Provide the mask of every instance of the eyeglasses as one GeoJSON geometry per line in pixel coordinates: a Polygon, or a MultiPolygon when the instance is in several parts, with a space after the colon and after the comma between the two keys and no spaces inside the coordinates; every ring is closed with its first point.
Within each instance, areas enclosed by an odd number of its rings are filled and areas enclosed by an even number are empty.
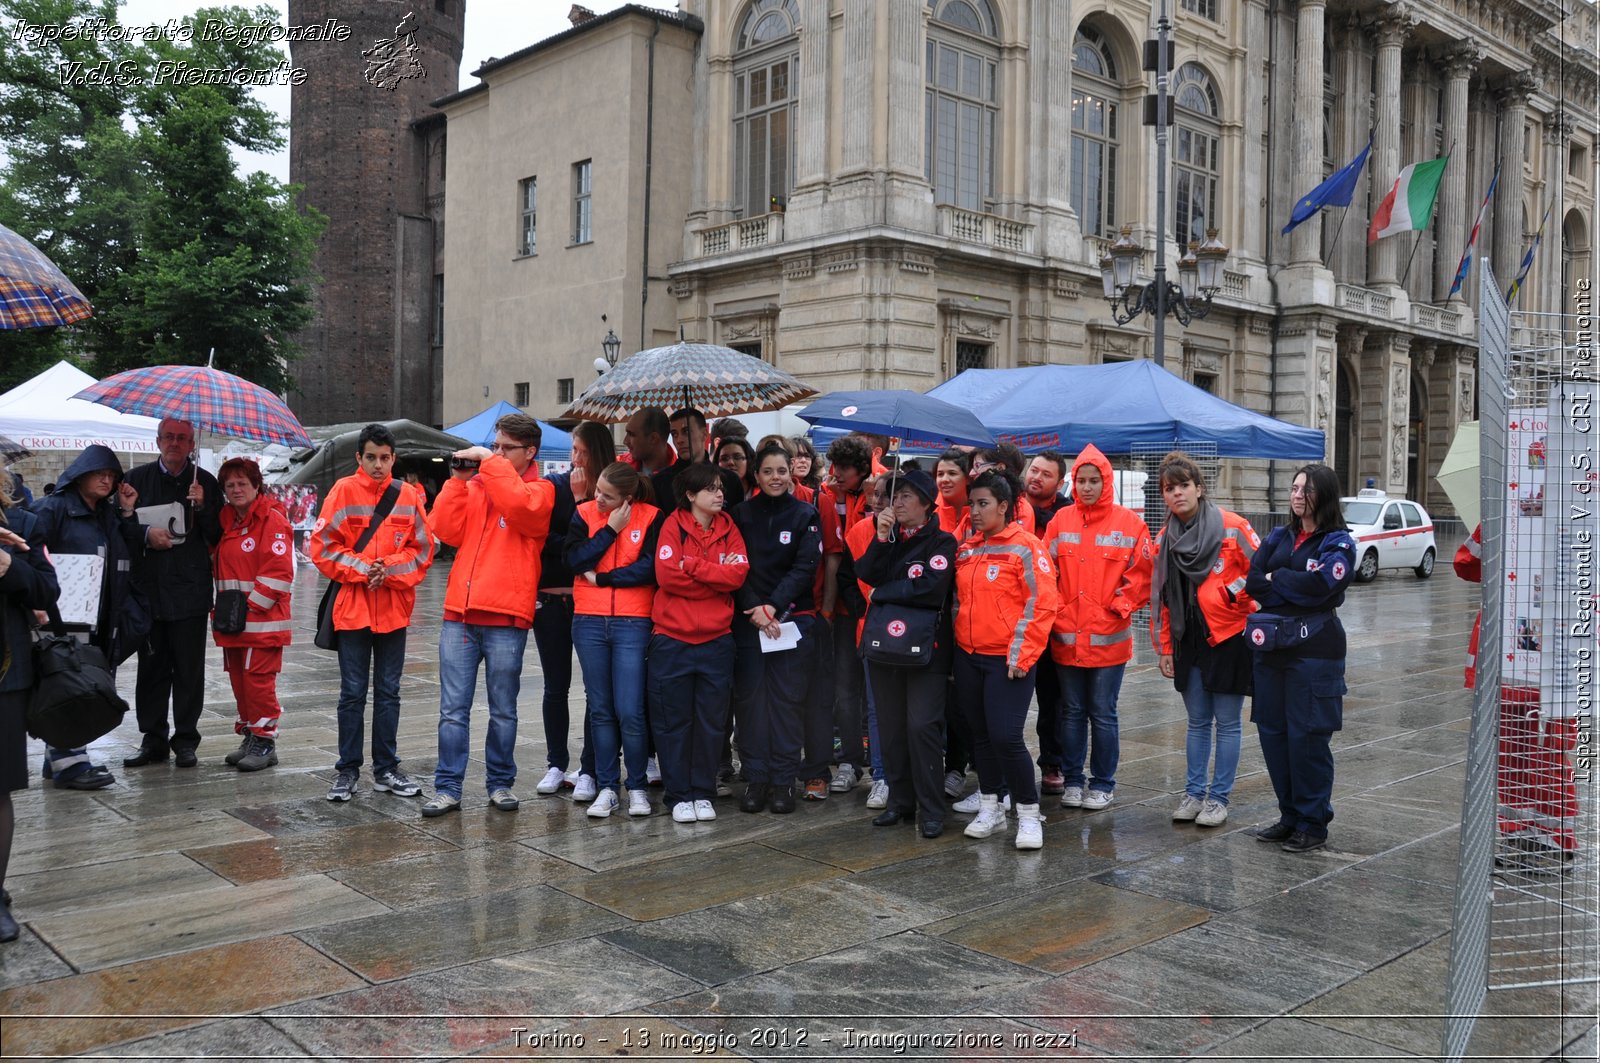
{"type": "Polygon", "coordinates": [[[1310,496],[1314,493],[1309,487],[1301,486],[1291,486],[1290,491],[1290,496],[1310,496]]]}
{"type": "Polygon", "coordinates": [[[505,453],[516,450],[529,449],[527,445],[507,445],[497,443],[487,448],[496,453],[505,453]]]}

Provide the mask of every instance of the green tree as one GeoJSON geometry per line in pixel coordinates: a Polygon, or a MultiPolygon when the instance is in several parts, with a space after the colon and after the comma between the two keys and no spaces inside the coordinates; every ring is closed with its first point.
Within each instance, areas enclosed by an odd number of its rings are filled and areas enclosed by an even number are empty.
{"type": "MultiPolygon", "coordinates": [[[[36,242],[91,299],[96,316],[71,329],[0,333],[0,388],[12,386],[57,358],[77,356],[99,375],[148,364],[203,363],[213,347],[218,365],[280,393],[289,386],[286,364],[299,354],[291,336],[311,319],[312,258],[323,220],[295,208],[295,189],[260,173],[240,176],[228,149],[275,150],[284,146],[283,124],[240,84],[178,84],[156,77],[158,62],[187,63],[190,69],[263,69],[284,58],[274,45],[162,33],[146,40],[105,32],[72,37],[14,31],[19,27],[83,25],[95,18],[116,26],[119,0],[0,0],[0,26],[8,32],[0,56],[0,221],[36,242]]],[[[272,8],[202,8],[186,21],[197,28],[212,18],[234,25],[276,20],[272,8]]]]}

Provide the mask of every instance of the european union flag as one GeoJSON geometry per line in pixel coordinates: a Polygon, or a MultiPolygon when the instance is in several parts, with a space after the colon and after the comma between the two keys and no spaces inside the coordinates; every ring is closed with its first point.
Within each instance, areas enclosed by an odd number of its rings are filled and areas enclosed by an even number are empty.
{"type": "Polygon", "coordinates": [[[1366,147],[1348,164],[1331,175],[1309,193],[1297,201],[1288,223],[1282,230],[1283,236],[1325,207],[1334,206],[1348,207],[1352,201],[1358,179],[1373,146],[1373,137],[1370,132],[1366,147]]]}

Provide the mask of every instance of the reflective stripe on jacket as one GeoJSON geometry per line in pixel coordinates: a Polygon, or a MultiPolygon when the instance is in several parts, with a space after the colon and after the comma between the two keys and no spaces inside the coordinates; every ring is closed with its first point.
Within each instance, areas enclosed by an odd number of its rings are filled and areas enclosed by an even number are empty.
{"type": "Polygon", "coordinates": [[[1055,560],[1060,601],[1052,631],[1050,648],[1053,661],[1059,665],[1092,668],[1114,666],[1128,662],[1134,654],[1131,615],[1149,601],[1153,553],[1147,526],[1134,512],[1113,502],[1111,464],[1093,445],[1086,447],[1072,467],[1073,483],[1083,465],[1094,465],[1101,473],[1104,485],[1100,500],[1091,506],[1079,503],[1059,509],[1048,525],[1043,542],[1055,560]]]}
{"type": "MultiPolygon", "coordinates": [[[[1251,558],[1260,544],[1259,538],[1247,520],[1240,515],[1219,507],[1224,525],[1222,541],[1217,562],[1195,592],[1197,603],[1209,629],[1208,644],[1215,646],[1243,631],[1254,602],[1245,589],[1251,558]]],[[[1166,602],[1152,603],[1152,641],[1157,652],[1168,655],[1174,652],[1170,634],[1170,619],[1166,602]]],[[[1165,564],[1160,554],[1164,528],[1154,543],[1153,565],[1165,564]]]]}
{"type": "Polygon", "coordinates": [[[539,477],[536,461],[519,477],[510,461],[497,453],[484,459],[477,474],[467,481],[452,476],[442,487],[427,521],[436,538],[459,549],[446,588],[445,612],[463,617],[473,612],[498,613],[530,626],[534,615],[540,571],[540,555],[547,536],[555,497],[554,487],[539,477]]]}
{"type": "Polygon", "coordinates": [[[577,506],[572,528],[575,533],[581,525],[591,543],[604,534],[612,540],[595,564],[583,567],[572,563],[572,538],[569,534],[567,559],[575,574],[573,585],[575,615],[647,618],[652,616],[655,589],[653,555],[656,540],[650,529],[660,512],[654,505],[638,502],[632,504],[628,521],[620,532],[611,532],[608,523],[609,514],[601,514],[597,501],[592,500],[577,506]],[[605,577],[636,565],[641,567],[642,582],[627,581],[620,586],[605,577]],[[582,574],[591,570],[601,579],[594,585],[582,574]]]}
{"type": "Polygon", "coordinates": [[[1008,666],[1026,670],[1032,667],[1045,651],[1059,600],[1054,570],[1044,546],[1020,524],[1013,522],[991,537],[975,535],[962,544],[957,553],[953,613],[956,644],[968,653],[1005,657],[1008,666]]]}
{"type": "Polygon", "coordinates": [[[231,506],[225,506],[221,518],[223,533],[214,558],[215,591],[235,590],[247,593],[248,609],[244,630],[236,634],[213,633],[216,645],[226,648],[286,646],[291,642],[292,581],[294,573],[292,528],[280,503],[270,495],[260,494],[242,519],[231,506]]]}
{"type": "Polygon", "coordinates": [[[336,630],[369,630],[383,634],[409,626],[418,586],[434,557],[434,539],[427,525],[423,494],[419,486],[402,482],[395,506],[359,555],[353,549],[371,523],[378,504],[393,478],[376,481],[363,472],[338,479],[325,499],[309,542],[311,561],[324,576],[344,585],[335,601],[333,619],[336,630]],[[375,589],[366,583],[374,560],[382,560],[386,579],[375,589]]]}

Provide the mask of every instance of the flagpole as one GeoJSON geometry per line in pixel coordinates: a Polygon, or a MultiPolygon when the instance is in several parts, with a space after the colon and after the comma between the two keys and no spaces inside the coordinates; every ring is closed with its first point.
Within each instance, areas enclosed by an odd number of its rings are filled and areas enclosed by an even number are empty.
{"type": "MultiPolygon", "coordinates": [[[[1350,204],[1346,204],[1330,242],[1330,258],[1332,253],[1337,251],[1339,237],[1346,217],[1350,208],[1350,204]]],[[[1370,147],[1375,136],[1376,121],[1369,128],[1369,137],[1368,146],[1370,147]]],[[[1328,265],[1325,260],[1324,265],[1328,265]]]]}

